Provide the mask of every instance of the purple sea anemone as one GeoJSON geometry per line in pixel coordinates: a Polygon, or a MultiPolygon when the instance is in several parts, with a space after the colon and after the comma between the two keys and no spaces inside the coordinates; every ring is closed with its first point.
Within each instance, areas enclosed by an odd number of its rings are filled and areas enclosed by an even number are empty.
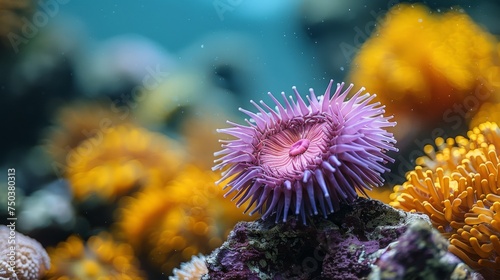
{"type": "Polygon", "coordinates": [[[383,128],[393,126],[395,122],[389,122],[390,117],[383,117],[384,108],[379,102],[371,103],[375,96],[367,93],[361,95],[363,87],[347,101],[346,98],[353,85],[343,91],[344,83],[338,84],[334,95],[329,96],[333,80],[331,80],[324,95],[317,98],[312,88],[307,98],[310,105],[306,105],[294,86],[296,101],[290,96],[288,101],[283,91],[284,107],[270,92],[269,95],[276,105],[276,110],[260,100],[261,106],[250,100],[260,113],[255,113],[239,108],[251,118],[246,126],[227,121],[233,127],[217,130],[237,138],[232,140],[220,140],[223,149],[215,153],[217,165],[212,170],[224,170],[218,184],[228,179],[230,189],[226,196],[234,192],[238,207],[250,199],[247,211],[256,204],[250,215],[258,211],[264,219],[276,212],[276,223],[282,217],[285,222],[290,209],[300,216],[305,224],[306,215],[318,215],[318,205],[324,216],[339,208],[339,202],[352,202],[357,196],[356,189],[366,195],[365,189],[371,190],[371,186],[381,186],[384,181],[380,174],[390,170],[382,165],[394,160],[385,153],[390,150],[397,151],[393,134],[388,132],[383,128]]]}

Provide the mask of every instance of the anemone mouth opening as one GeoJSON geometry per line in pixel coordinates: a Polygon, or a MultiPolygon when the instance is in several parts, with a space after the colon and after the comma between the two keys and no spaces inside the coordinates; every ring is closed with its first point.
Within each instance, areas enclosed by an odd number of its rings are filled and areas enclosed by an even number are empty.
{"type": "Polygon", "coordinates": [[[295,142],[290,148],[289,152],[289,156],[293,157],[304,153],[305,152],[306,152],[309,147],[310,143],[310,140],[306,138],[301,138],[301,139],[295,142]]]}
{"type": "Polygon", "coordinates": [[[267,175],[274,178],[283,180],[290,179],[299,179],[298,175],[309,169],[314,169],[327,155],[332,137],[331,133],[333,125],[332,119],[327,116],[304,116],[306,117],[293,119],[287,122],[282,124],[279,128],[272,130],[268,133],[263,135],[256,151],[258,161],[267,175]]]}

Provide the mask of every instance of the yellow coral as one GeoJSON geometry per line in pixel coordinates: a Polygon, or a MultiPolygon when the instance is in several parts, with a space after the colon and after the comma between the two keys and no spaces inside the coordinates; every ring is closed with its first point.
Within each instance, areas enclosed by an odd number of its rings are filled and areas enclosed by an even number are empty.
{"type": "Polygon", "coordinates": [[[433,224],[445,237],[450,237],[456,230],[451,224],[459,226],[463,223],[465,214],[473,205],[473,201],[466,198],[473,198],[474,191],[471,186],[466,185],[466,178],[460,178],[456,180],[452,177],[445,175],[443,170],[440,166],[434,173],[432,170],[423,171],[422,167],[418,166],[407,175],[407,181],[401,186],[396,186],[393,190],[397,193],[391,197],[394,201],[390,203],[393,206],[411,212],[419,212],[427,214],[430,217],[433,224]]]}
{"type": "Polygon", "coordinates": [[[132,196],[123,197],[119,202],[118,221],[115,227],[115,234],[129,243],[135,248],[140,249],[148,237],[148,233],[157,225],[157,221],[164,215],[176,207],[176,203],[171,201],[176,199],[169,191],[163,188],[148,187],[143,190],[138,192],[132,196]]]}
{"type": "Polygon", "coordinates": [[[239,221],[250,219],[236,208],[230,200],[223,197],[222,191],[213,184],[217,179],[216,175],[210,170],[204,170],[194,166],[187,166],[182,172],[162,189],[146,188],[133,197],[126,197],[121,202],[121,209],[118,213],[119,220],[116,225],[116,234],[129,242],[148,256],[148,261],[165,273],[169,273],[182,262],[199,253],[208,253],[220,245],[234,225],[239,221]]]}
{"type": "Polygon", "coordinates": [[[115,242],[109,234],[103,232],[96,236],[92,236],[85,244],[80,238],[74,235],[70,236],[67,240],[59,243],[57,247],[48,249],[49,255],[51,259],[51,267],[47,275],[46,280],[67,279],[92,280],[96,279],[117,280],[137,280],[146,279],[138,267],[138,261],[135,257],[132,247],[128,244],[115,242]]]}
{"type": "Polygon", "coordinates": [[[467,133],[468,138],[461,137],[445,140],[437,138],[436,143],[439,148],[437,152],[430,146],[425,147],[426,156],[417,160],[418,166],[407,174],[407,181],[401,186],[396,186],[391,197],[393,206],[411,212],[421,212],[426,214],[430,217],[433,224],[441,233],[451,241],[450,250],[473,268],[478,269],[485,277],[492,278],[500,276],[500,247],[498,241],[500,237],[500,214],[496,214],[500,206],[500,160],[498,156],[500,145],[500,130],[497,124],[488,122],[481,124],[467,133]]]}
{"type": "Polygon", "coordinates": [[[478,126],[483,123],[488,122],[500,123],[500,103],[496,103],[488,102],[482,105],[479,110],[474,116],[471,120],[469,126],[471,129],[478,126]]]}
{"type": "Polygon", "coordinates": [[[98,102],[86,103],[80,102],[62,108],[57,113],[54,121],[55,125],[46,132],[47,137],[45,145],[47,151],[54,161],[62,165],[66,162],[71,151],[88,138],[95,137],[98,139],[102,138],[104,134],[108,133],[109,129],[114,126],[130,122],[123,115],[112,112],[112,104],[109,102],[98,102]]]}
{"type": "Polygon", "coordinates": [[[78,200],[83,200],[92,195],[96,195],[106,201],[112,201],[118,196],[123,195],[134,189],[145,185],[162,186],[171,179],[180,167],[182,160],[179,145],[163,135],[151,132],[139,127],[131,125],[122,125],[111,128],[101,137],[93,137],[84,141],[72,151],[71,161],[67,163],[66,177],[68,178],[74,197],[78,200]]]}
{"type": "Polygon", "coordinates": [[[470,140],[469,149],[481,148],[485,151],[489,149],[493,149],[500,155],[500,129],[497,123],[491,122],[487,122],[480,124],[467,132],[467,136],[470,140]]]}
{"type": "Polygon", "coordinates": [[[377,94],[380,101],[386,105],[387,114],[394,114],[397,122],[412,124],[398,129],[414,129],[419,125],[433,124],[444,121],[446,110],[455,110],[454,105],[463,105],[462,118],[470,118],[470,110],[477,109],[480,103],[494,97],[494,91],[499,89],[500,75],[495,76],[491,75],[492,71],[497,71],[500,64],[495,38],[477,25],[464,13],[453,11],[441,14],[431,13],[425,6],[400,4],[391,9],[370,38],[363,45],[353,62],[350,78],[355,84],[362,84],[371,92],[377,94]],[[467,96],[475,100],[466,100],[467,96]]]}
{"type": "MultiPolygon", "coordinates": [[[[388,204],[391,200],[390,201],[390,196],[392,192],[392,189],[388,186],[390,185],[385,185],[380,187],[376,187],[371,190],[366,192],[366,194],[371,199],[379,200],[380,201],[388,204]]],[[[364,196],[365,194],[357,190],[356,190],[359,196],[364,196]]]]}
{"type": "Polygon", "coordinates": [[[426,156],[421,157],[416,160],[416,164],[428,169],[435,171],[438,167],[442,167],[444,171],[449,173],[457,167],[465,157],[468,152],[477,148],[482,148],[484,153],[487,154],[490,149],[494,150],[500,153],[500,129],[496,123],[492,122],[484,122],[473,128],[467,132],[467,137],[459,136],[452,138],[445,139],[438,137],[435,141],[438,151],[438,153],[432,145],[425,145],[424,150],[426,156]]]}
{"type": "Polygon", "coordinates": [[[498,279],[500,276],[500,195],[488,194],[484,200],[479,200],[467,215],[465,219],[465,226],[460,229],[451,237],[449,250],[453,253],[458,256],[471,267],[478,270],[488,279],[498,279]]]}

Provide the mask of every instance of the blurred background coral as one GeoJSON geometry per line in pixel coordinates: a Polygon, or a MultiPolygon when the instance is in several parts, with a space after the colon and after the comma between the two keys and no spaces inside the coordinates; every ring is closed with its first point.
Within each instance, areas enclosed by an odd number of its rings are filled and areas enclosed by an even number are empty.
{"type": "MultiPolygon", "coordinates": [[[[0,165],[2,169],[0,197],[4,206],[7,200],[7,168],[16,168],[17,230],[39,241],[51,257],[52,265],[46,279],[97,279],[100,275],[113,279],[155,279],[169,275],[184,262],[196,262],[221,244],[237,221],[257,219],[242,213],[245,207],[237,208],[214,183],[221,175],[211,171],[214,152],[220,149],[216,129],[226,127],[226,120],[245,120],[238,107],[249,108],[249,99],[269,101],[268,92],[290,94],[294,84],[304,95],[308,88],[322,88],[330,80],[352,82],[377,96],[398,124],[393,130],[400,150],[383,187],[367,193],[372,197],[408,210],[411,203],[397,202],[397,194],[389,195],[396,184],[400,200],[409,199],[406,174],[415,174],[414,183],[436,173],[436,180],[452,172],[467,153],[477,148],[464,145],[482,123],[500,123],[500,18],[500,3],[492,0],[417,1],[239,0],[138,2],[134,1],[0,0],[0,165]],[[429,173],[417,171],[416,164],[430,168],[429,173]]],[[[480,197],[488,211],[470,206],[469,216],[496,215],[498,202],[491,197],[480,197]]],[[[440,216],[432,221],[451,237],[458,232],[458,225],[453,232],[440,216]]],[[[483,259],[491,266],[492,258],[468,254],[469,264],[474,265],[483,259]]],[[[423,204],[417,208],[424,212],[446,214],[423,204]]],[[[495,160],[484,148],[477,158],[495,160]]],[[[6,223],[7,207],[0,206],[0,218],[6,223]]],[[[460,245],[456,251],[459,255],[474,245],[460,245]]],[[[482,230],[477,219],[469,219],[470,224],[482,230]]],[[[462,244],[470,241],[455,235],[462,244]]],[[[465,221],[463,211],[455,215],[465,221]]],[[[418,193],[424,202],[429,195],[418,193]]],[[[175,270],[178,277],[187,273],[175,270]]]]}

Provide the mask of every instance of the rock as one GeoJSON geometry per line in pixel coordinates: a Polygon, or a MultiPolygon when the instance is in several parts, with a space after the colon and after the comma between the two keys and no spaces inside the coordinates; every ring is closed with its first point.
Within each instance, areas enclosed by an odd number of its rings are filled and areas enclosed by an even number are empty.
{"type": "Polygon", "coordinates": [[[265,221],[259,220],[252,222],[240,222],[235,227],[224,244],[207,257],[207,262],[209,273],[202,279],[358,279],[368,277],[380,251],[399,238],[415,220],[431,225],[426,215],[408,213],[397,210],[376,200],[358,198],[355,202],[349,205],[342,205],[340,210],[330,215],[325,219],[321,217],[313,217],[308,221],[309,225],[303,225],[298,219],[290,218],[287,223],[275,224],[272,217],[265,221]]]}
{"type": "Polygon", "coordinates": [[[477,280],[484,279],[479,273],[475,272],[454,255],[448,251],[449,242],[436,230],[427,223],[418,221],[411,225],[407,231],[401,236],[397,242],[385,249],[376,262],[372,272],[368,278],[369,280],[409,279],[472,279],[477,280]]]}

